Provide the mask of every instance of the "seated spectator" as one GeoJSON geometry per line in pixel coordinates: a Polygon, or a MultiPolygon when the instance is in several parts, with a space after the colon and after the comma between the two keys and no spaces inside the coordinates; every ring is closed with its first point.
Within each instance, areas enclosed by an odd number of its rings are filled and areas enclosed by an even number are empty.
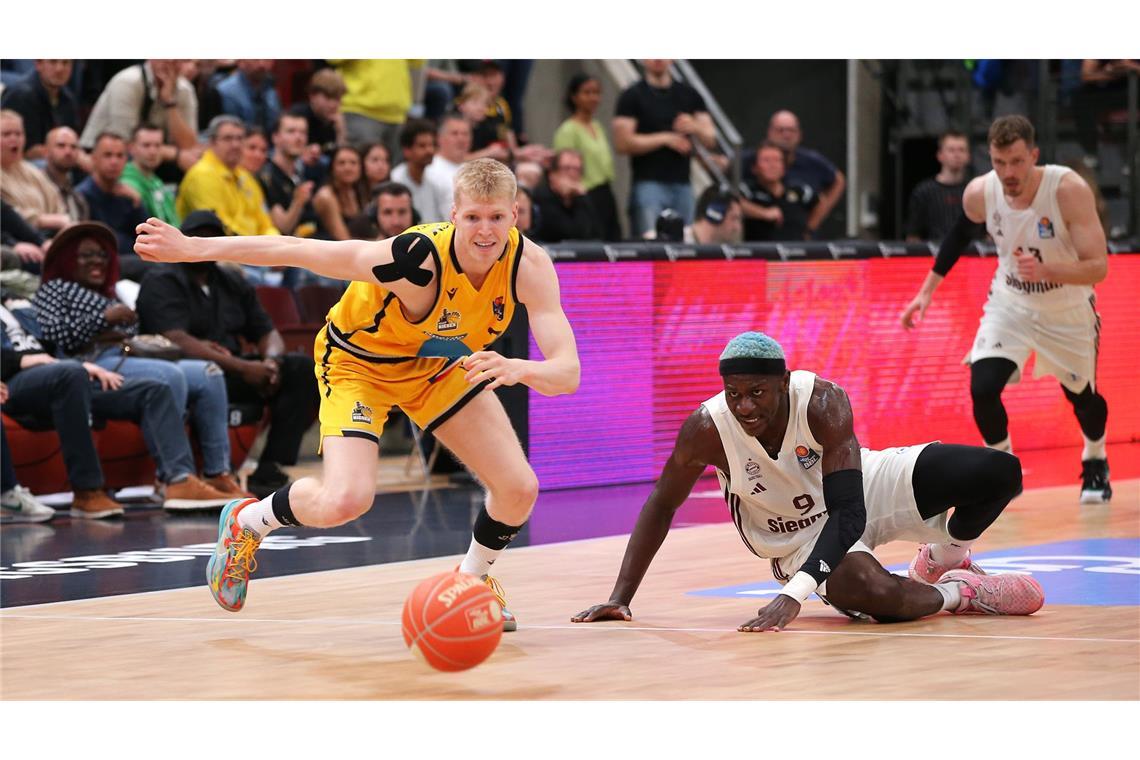
{"type": "MultiPolygon", "coordinates": [[[[295,464],[304,433],[317,416],[318,393],[313,358],[302,354],[285,354],[283,340],[257,299],[254,286],[238,275],[211,262],[188,264],[167,264],[156,268],[143,282],[138,303],[141,331],[165,335],[181,348],[185,357],[204,359],[218,364],[225,371],[230,402],[266,402],[272,415],[267,440],[257,468],[247,481],[248,488],[261,499],[290,482],[279,466],[295,464]],[[245,354],[242,339],[257,346],[255,353],[245,354]]],[[[226,234],[221,220],[211,212],[201,210],[185,218],[182,229],[185,234],[212,237],[226,234]]]]}
{"type": "Polygon", "coordinates": [[[534,221],[534,201],[530,190],[520,185],[517,189],[516,200],[518,217],[515,225],[521,234],[533,239],[534,221]]]}
{"type": "Polygon", "coordinates": [[[801,147],[802,134],[797,116],[787,109],[775,112],[769,121],[768,140],[784,151],[786,168],[784,181],[790,186],[809,186],[818,201],[812,209],[806,224],[809,239],[820,227],[841,198],[845,188],[845,176],[832,162],[816,151],[801,147]]]}
{"type": "Polygon", "coordinates": [[[121,177],[127,161],[126,145],[123,139],[113,133],[106,133],[98,137],[92,155],[92,173],[75,189],[86,200],[92,220],[104,223],[113,230],[117,238],[123,277],[139,282],[146,268],[151,266],[134,253],[135,228],[148,218],[139,193],[122,182],[121,177]]]}
{"type": "Polygon", "coordinates": [[[100,223],[83,223],[68,228],[54,240],[44,264],[43,283],[33,298],[43,336],[64,356],[82,361],[89,361],[125,377],[157,380],[171,389],[180,419],[188,412],[201,447],[206,484],[232,499],[245,495],[230,473],[230,445],[228,435],[228,402],[224,378],[218,365],[198,359],[167,360],[132,356],[123,349],[124,340],[138,335],[138,314],[115,297],[115,286],[118,280],[118,259],[113,232],[100,223]]]}
{"type": "MultiPolygon", "coordinates": [[[[480,129],[485,133],[494,133],[494,142],[502,142],[509,152],[511,161],[533,161],[545,165],[550,161],[552,155],[550,150],[539,144],[523,144],[519,139],[514,124],[511,107],[502,93],[506,79],[501,63],[496,60],[488,59],[482,61],[475,78],[486,88],[489,96],[489,103],[480,129]]],[[[477,136],[475,140],[477,150],[482,147],[477,136]]]]}
{"type": "Polygon", "coordinates": [[[274,226],[283,234],[301,237],[312,237],[318,232],[319,219],[311,201],[314,185],[313,180],[306,176],[302,157],[307,141],[306,121],[300,116],[292,113],[280,116],[272,134],[273,152],[272,159],[265,163],[258,176],[264,191],[269,213],[274,226]]]}
{"type": "Polygon", "coordinates": [[[690,159],[693,138],[709,148],[715,147],[715,129],[703,98],[689,85],[673,80],[670,71],[671,59],[645,59],[643,78],[623,91],[619,96],[612,125],[615,150],[631,157],[632,181],[629,203],[632,232],[636,238],[655,228],[657,218],[664,208],[675,210],[685,225],[692,221],[694,201],[690,179],[690,159]]]}
{"type": "Polygon", "coordinates": [[[121,178],[122,183],[132,189],[140,196],[145,216],[158,218],[168,223],[176,225],[181,221],[175,207],[175,196],[155,173],[161,163],[162,141],[162,131],[156,127],[144,124],[136,127],[133,133],[129,147],[131,160],[124,169],[121,178]]]}
{"type": "MultiPolygon", "coordinates": [[[[31,522],[45,522],[55,517],[55,510],[37,500],[28,489],[20,485],[13,463],[6,433],[0,424],[0,523],[31,522]]],[[[0,405],[8,401],[8,389],[5,383],[0,382],[0,405]]]]}
{"type": "Polygon", "coordinates": [[[473,81],[465,85],[456,99],[456,110],[469,125],[471,133],[471,146],[465,160],[488,157],[508,164],[512,159],[511,153],[505,141],[500,140],[498,133],[493,124],[484,125],[491,98],[487,89],[480,83],[473,81]]]}
{"type": "Polygon", "coordinates": [[[9,397],[4,411],[17,418],[29,418],[55,426],[73,494],[71,517],[98,519],[123,514],[123,507],[103,491],[105,483],[89,422],[93,415],[105,419],[127,419],[139,424],[148,450],[157,464],[159,480],[164,486],[164,508],[171,510],[197,509],[222,505],[232,498],[220,492],[195,477],[193,455],[171,387],[153,379],[125,378],[92,362],[54,358],[55,347],[42,336],[35,309],[26,300],[10,298],[4,294],[0,317],[4,327],[0,355],[3,381],[8,385],[9,397]]]}
{"type": "Polygon", "coordinates": [[[738,243],[741,239],[743,217],[741,203],[737,197],[713,185],[706,188],[697,199],[694,223],[684,229],[682,242],[701,245],[718,245],[738,243]]]}
{"type": "Polygon", "coordinates": [[[307,123],[308,144],[303,154],[305,165],[310,168],[320,161],[322,154],[329,159],[336,147],[346,144],[344,116],[340,108],[346,90],[344,80],[334,68],[326,68],[315,71],[309,81],[307,102],[295,103],[290,110],[291,114],[304,117],[307,123]]]}
{"type": "Polygon", "coordinates": [[[0,110],[0,199],[11,205],[20,216],[40,232],[50,235],[72,223],[58,190],[45,173],[24,159],[25,136],[21,117],[18,113],[8,110],[0,110]]]}
{"type": "MultiPolygon", "coordinates": [[[[71,127],[61,126],[49,131],[45,140],[46,152],[44,158],[44,171],[49,180],[56,185],[71,220],[76,222],[90,220],[90,211],[86,200],[75,188],[88,176],[79,166],[79,158],[82,154],[78,145],[78,135],[71,127]]],[[[90,156],[86,159],[90,168],[90,156]]]]}
{"type": "Polygon", "coordinates": [[[334,153],[328,181],[316,192],[312,204],[321,223],[322,236],[334,240],[350,240],[349,227],[355,225],[359,217],[363,216],[368,202],[368,193],[364,184],[360,154],[352,147],[346,146],[337,149],[334,153]]]}
{"type": "Polygon", "coordinates": [[[164,131],[163,161],[175,164],[178,170],[185,171],[199,159],[201,151],[197,138],[198,100],[194,86],[180,74],[182,61],[151,59],[140,64],[129,66],[112,77],[96,101],[80,138],[83,149],[92,150],[98,136],[106,132],[116,134],[125,140],[130,139],[135,127],[142,123],[160,126],[164,131]]]}
{"type": "Polygon", "coordinates": [[[543,186],[545,179],[545,172],[540,164],[530,161],[521,161],[516,164],[515,168],[516,180],[518,185],[526,188],[533,193],[543,186]]]}
{"type": "Polygon", "coordinates": [[[272,129],[281,112],[280,100],[274,87],[271,73],[273,61],[269,59],[243,59],[238,61],[236,70],[218,84],[216,89],[221,99],[222,112],[238,117],[249,128],[261,128],[263,135],[272,129]]]}
{"type": "Polygon", "coordinates": [[[391,181],[391,157],[386,146],[380,143],[372,143],[362,147],[361,152],[363,159],[364,184],[370,191],[381,184],[391,181]]]}
{"type": "Polygon", "coordinates": [[[785,153],[777,144],[766,142],[757,150],[752,171],[743,183],[744,240],[749,241],[782,241],[803,240],[809,237],[809,220],[820,200],[809,185],[790,183],[785,176],[785,153]]]}
{"type": "MultiPolygon", "coordinates": [[[[942,170],[933,177],[920,181],[912,191],[909,205],[906,237],[907,241],[926,241],[941,242],[962,213],[962,196],[969,179],[967,171],[970,160],[968,138],[960,132],[948,131],[940,136],[936,156],[942,170]]],[[[985,236],[985,224],[974,224],[971,239],[979,239],[985,236]]]]}
{"type": "MultiPolygon", "coordinates": [[[[0,243],[3,247],[3,270],[10,270],[17,267],[33,273],[38,273],[45,254],[45,240],[43,235],[26,221],[14,208],[4,200],[0,200],[0,243]]],[[[30,297],[31,293],[20,293],[30,297]]]]}
{"type": "Polygon", "coordinates": [[[583,74],[575,74],[568,84],[565,103],[572,115],[555,130],[552,146],[555,150],[568,149],[576,150],[583,158],[583,183],[600,222],[602,238],[609,241],[621,240],[622,234],[618,216],[617,205],[612,186],[615,176],[613,156],[605,131],[595,116],[601,99],[601,84],[596,78],[583,74]]]}
{"type": "Polygon", "coordinates": [[[582,158],[576,151],[565,149],[555,153],[548,176],[548,186],[540,188],[535,194],[535,204],[538,208],[539,221],[534,237],[539,241],[553,243],[565,240],[591,240],[600,238],[600,228],[595,211],[586,193],[582,180],[582,158]]]}
{"type": "Polygon", "coordinates": [[[423,98],[424,116],[434,121],[441,119],[450,109],[457,94],[469,80],[471,75],[458,72],[455,59],[430,59],[425,67],[426,84],[423,98]]]}
{"type": "Polygon", "coordinates": [[[421,119],[408,120],[399,137],[404,161],[391,171],[391,180],[407,186],[412,191],[413,205],[422,222],[440,221],[449,218],[450,206],[442,206],[450,188],[435,183],[426,173],[427,167],[432,163],[435,152],[435,129],[431,122],[421,119]]]}
{"type": "Polygon", "coordinates": [[[264,199],[260,186],[255,178],[240,166],[246,127],[235,117],[221,114],[212,121],[207,131],[209,146],[199,162],[190,168],[179,187],[176,202],[176,211],[184,219],[195,210],[210,210],[215,212],[229,230],[238,235],[279,234],[264,206],[264,199]]]}
{"type": "Polygon", "coordinates": [[[269,149],[269,143],[264,132],[258,127],[252,127],[247,130],[243,143],[242,156],[240,163],[242,168],[256,177],[265,165],[268,159],[269,149]]]}
{"type": "Polygon", "coordinates": [[[439,210],[445,214],[449,214],[453,203],[454,177],[465,160],[471,146],[471,129],[466,120],[459,113],[449,113],[441,119],[437,132],[437,149],[430,164],[425,171],[425,175],[433,186],[440,189],[439,210]]]}
{"type": "Polygon", "coordinates": [[[357,223],[352,231],[353,238],[373,240],[385,239],[399,235],[414,224],[411,192],[406,186],[395,182],[387,182],[376,186],[373,191],[373,200],[366,209],[366,214],[362,219],[366,224],[357,223]]]}
{"type": "Polygon", "coordinates": [[[0,107],[13,110],[22,115],[27,143],[26,157],[30,159],[41,159],[46,153],[46,143],[48,132],[57,127],[68,127],[74,130],[79,128],[79,108],[75,97],[66,87],[72,73],[73,63],[72,59],[36,59],[35,72],[22,81],[4,90],[0,103],[0,107]]]}

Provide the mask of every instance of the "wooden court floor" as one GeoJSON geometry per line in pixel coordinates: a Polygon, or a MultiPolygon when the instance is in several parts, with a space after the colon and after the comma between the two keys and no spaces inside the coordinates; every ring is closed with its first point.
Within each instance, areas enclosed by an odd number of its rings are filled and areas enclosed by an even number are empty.
{"type": "MultiPolygon", "coordinates": [[[[586,625],[569,623],[569,616],[608,597],[627,539],[623,536],[510,550],[496,568],[521,623],[485,664],[462,674],[438,674],[409,655],[400,636],[399,615],[404,596],[420,579],[456,566],[457,556],[252,581],[246,609],[235,616],[217,608],[204,587],[0,610],[0,697],[7,700],[168,700],[193,699],[308,700],[483,700],[927,699],[1140,700],[1140,606],[1050,606],[1027,618],[940,615],[910,624],[854,623],[812,600],[790,630],[776,634],[744,634],[734,631],[762,601],[688,595],[687,591],[769,580],[768,567],[745,550],[731,523],[676,529],[666,540],[632,605],[634,621],[586,625]]],[[[1118,482],[1112,506],[1079,507],[1072,486],[1033,490],[1018,498],[976,548],[980,552],[1080,538],[1136,538],[1140,524],[1140,479],[1118,482]]],[[[887,565],[908,562],[915,546],[900,542],[880,548],[876,555],[887,565]]]]}

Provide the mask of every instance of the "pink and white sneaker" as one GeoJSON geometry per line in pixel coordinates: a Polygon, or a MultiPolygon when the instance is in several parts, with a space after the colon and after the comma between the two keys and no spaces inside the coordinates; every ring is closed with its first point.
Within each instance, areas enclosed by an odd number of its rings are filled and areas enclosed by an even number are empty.
{"type": "Polygon", "coordinates": [[[942,565],[934,562],[931,556],[931,544],[921,544],[918,552],[910,564],[908,574],[912,580],[930,585],[937,583],[945,573],[951,570],[965,570],[978,575],[986,575],[985,571],[973,562],[969,552],[966,557],[960,564],[953,566],[942,565]]]}
{"type": "Polygon", "coordinates": [[[957,581],[961,584],[962,604],[952,613],[957,614],[971,613],[997,615],[1031,615],[1043,606],[1044,596],[1042,587],[1032,576],[1012,573],[992,575],[980,575],[961,569],[947,571],[942,577],[940,582],[957,581]]]}

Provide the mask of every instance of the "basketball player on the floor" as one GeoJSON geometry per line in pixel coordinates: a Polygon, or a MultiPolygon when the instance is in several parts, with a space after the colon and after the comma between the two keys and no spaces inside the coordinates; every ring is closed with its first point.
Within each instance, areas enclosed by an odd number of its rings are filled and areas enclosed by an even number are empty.
{"type": "Polygon", "coordinates": [[[807,371],[788,372],[780,344],[762,333],[747,332],[729,341],[718,364],[725,389],[695,410],[683,424],[672,453],[633,530],[610,601],[574,615],[571,621],[632,620],[629,604],[670,527],[672,518],[708,465],[715,467],[736,527],[749,550],[771,561],[772,575],[785,585],[774,600],[737,629],[741,631],[783,630],[812,593],[851,617],[871,617],[882,622],[914,620],[940,611],[1028,615],[1039,609],[1045,600],[1040,585],[1028,575],[988,575],[970,559],[970,547],[1021,489],[1021,468],[1015,456],[985,448],[933,443],[879,451],[861,450],[854,434],[852,411],[844,389],[807,371]],[[870,553],[876,546],[900,538],[924,541],[910,567],[908,580],[887,572],[870,553]]]}
{"type": "MultiPolygon", "coordinates": [[[[333,242],[281,237],[186,238],[176,228],[152,218],[139,227],[135,249],[144,259],[177,262],[220,260],[252,265],[303,267],[325,277],[354,281],[328,315],[328,322],[316,338],[315,355],[321,402],[322,477],[304,477],[265,499],[232,501],[221,511],[219,540],[207,569],[208,584],[219,605],[232,612],[242,609],[256,548],[272,530],[282,527],[335,527],[367,513],[374,500],[378,444],[388,411],[395,405],[452,451],[486,487],[486,501],[474,523],[473,540],[459,570],[482,577],[506,607],[501,588],[487,571],[527,520],[537,497],[538,483],[493,388],[522,383],[547,396],[575,392],[579,382],[579,363],[574,335],[560,304],[558,280],[549,256],[517,231],[516,178],[503,164],[486,158],[465,164],[456,175],[451,221],[423,224],[387,240],[333,242]],[[511,322],[517,302],[527,305],[531,332],[545,359],[538,361],[509,358],[487,349],[511,322]]],[[[516,628],[514,616],[504,609],[504,630],[516,628]]]]}
{"type": "Polygon", "coordinates": [[[1035,166],[1038,156],[1033,125],[1024,117],[1014,115],[996,119],[988,132],[992,171],[969,182],[963,196],[963,214],[941,245],[933,267],[918,293],[900,315],[906,329],[915,327],[915,313],[924,317],[935,291],[967,245],[970,223],[984,222],[997,247],[999,263],[969,357],[974,418],[986,445],[1003,451],[1012,451],[1001,393],[1008,382],[1018,382],[1031,351],[1036,354],[1034,376],[1056,376],[1077,417],[1083,436],[1081,503],[1103,503],[1111,499],[1106,447],[1107,403],[1095,389],[1099,326],[1093,287],[1107,275],[1107,249],[1105,235],[1096,212],[1093,192],[1080,176],[1067,168],[1053,165],[1035,166]]]}

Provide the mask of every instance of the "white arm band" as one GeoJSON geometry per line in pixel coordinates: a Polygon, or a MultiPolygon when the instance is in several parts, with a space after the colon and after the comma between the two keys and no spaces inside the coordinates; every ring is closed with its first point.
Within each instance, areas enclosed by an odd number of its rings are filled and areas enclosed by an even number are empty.
{"type": "Polygon", "coordinates": [[[808,573],[801,571],[796,573],[778,593],[788,596],[802,604],[816,589],[818,585],[817,581],[808,573]]]}

